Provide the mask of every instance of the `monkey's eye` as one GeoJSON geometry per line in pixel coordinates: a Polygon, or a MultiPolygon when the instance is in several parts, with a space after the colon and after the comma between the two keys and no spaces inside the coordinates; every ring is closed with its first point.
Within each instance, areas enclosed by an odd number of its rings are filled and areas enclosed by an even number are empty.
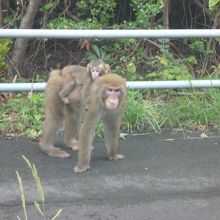
{"type": "Polygon", "coordinates": [[[112,92],[114,90],[112,88],[108,88],[107,90],[108,92],[112,92]]]}
{"type": "Polygon", "coordinates": [[[101,71],[97,68],[93,68],[92,70],[91,68],[91,72],[99,72],[101,71]]]}
{"type": "Polygon", "coordinates": [[[120,89],[115,89],[115,92],[118,93],[120,92],[120,89]]]}

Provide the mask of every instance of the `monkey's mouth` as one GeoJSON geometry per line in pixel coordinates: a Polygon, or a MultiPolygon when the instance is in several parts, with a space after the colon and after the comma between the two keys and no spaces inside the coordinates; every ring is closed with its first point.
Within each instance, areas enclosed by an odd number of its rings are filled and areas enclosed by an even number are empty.
{"type": "Polygon", "coordinates": [[[112,110],[116,109],[117,107],[117,105],[113,104],[109,104],[109,103],[106,105],[107,109],[112,110]]]}
{"type": "Polygon", "coordinates": [[[98,73],[97,75],[92,75],[92,78],[93,80],[99,77],[98,73]]]}

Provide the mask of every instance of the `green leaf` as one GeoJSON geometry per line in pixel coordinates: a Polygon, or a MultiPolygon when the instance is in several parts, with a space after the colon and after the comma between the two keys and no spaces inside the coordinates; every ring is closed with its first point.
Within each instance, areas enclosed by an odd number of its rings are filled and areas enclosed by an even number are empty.
{"type": "Polygon", "coordinates": [[[195,56],[189,56],[185,59],[190,63],[193,64],[197,64],[197,60],[196,60],[195,56]]]}
{"type": "Polygon", "coordinates": [[[214,10],[219,2],[220,0],[209,0],[209,8],[210,10],[214,10]]]}
{"type": "Polygon", "coordinates": [[[160,59],[159,59],[161,64],[165,66],[167,66],[169,64],[169,60],[165,57],[160,57],[160,59]]]}
{"type": "Polygon", "coordinates": [[[50,2],[48,3],[44,5],[43,4],[42,10],[44,11],[48,11],[54,7],[56,5],[54,3],[50,2]]]}
{"type": "Polygon", "coordinates": [[[131,62],[131,63],[128,64],[127,67],[128,72],[133,74],[136,73],[136,68],[135,64],[131,62]]]}
{"type": "Polygon", "coordinates": [[[155,71],[154,72],[148,73],[145,78],[148,79],[152,79],[159,78],[160,75],[161,74],[155,71]]]}
{"type": "Polygon", "coordinates": [[[98,58],[102,57],[101,56],[101,53],[99,47],[97,45],[93,45],[92,47],[92,51],[95,53],[98,58]]]}
{"type": "Polygon", "coordinates": [[[40,114],[35,114],[34,117],[35,120],[40,121],[42,117],[42,115],[40,114]]]}

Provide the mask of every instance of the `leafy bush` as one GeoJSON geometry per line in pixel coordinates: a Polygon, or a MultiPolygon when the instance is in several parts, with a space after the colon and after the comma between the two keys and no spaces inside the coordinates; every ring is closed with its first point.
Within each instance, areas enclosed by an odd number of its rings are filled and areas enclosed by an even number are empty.
{"type": "Polygon", "coordinates": [[[7,66],[6,56],[10,50],[11,49],[12,41],[11,39],[0,39],[0,70],[2,70],[6,68],[7,66]]]}
{"type": "Polygon", "coordinates": [[[156,79],[158,80],[162,79],[163,80],[188,80],[192,79],[192,76],[189,69],[183,62],[183,60],[177,59],[169,59],[168,57],[164,56],[155,56],[156,60],[154,60],[154,64],[156,64],[157,70],[154,71],[148,74],[146,74],[145,79],[150,80],[156,79]]]}
{"type": "Polygon", "coordinates": [[[58,17],[54,19],[53,19],[48,22],[47,27],[51,29],[68,29],[75,28],[75,23],[70,19],[63,17],[58,17]]]}
{"type": "Polygon", "coordinates": [[[102,27],[99,23],[91,21],[90,19],[84,21],[76,22],[72,20],[65,17],[58,17],[53,19],[48,22],[47,27],[51,29],[98,29],[102,27]]]}
{"type": "Polygon", "coordinates": [[[155,16],[161,12],[163,8],[163,0],[156,1],[140,0],[131,0],[131,6],[132,6],[136,16],[136,20],[135,22],[137,27],[146,28],[152,28],[152,26],[155,16]]]}
{"type": "Polygon", "coordinates": [[[82,1],[77,1],[78,16],[82,19],[88,19],[89,16],[90,20],[90,23],[99,23],[103,26],[102,27],[108,26],[111,20],[114,16],[114,9],[116,6],[116,1],[114,0],[103,1],[95,0],[80,0],[82,1]]]}
{"type": "Polygon", "coordinates": [[[86,59],[90,61],[94,59],[100,59],[105,62],[109,64],[112,64],[110,63],[114,62],[114,58],[113,58],[108,54],[107,53],[104,49],[100,48],[96,45],[94,45],[96,44],[92,45],[91,50],[87,52],[86,53],[85,55],[86,59]]]}

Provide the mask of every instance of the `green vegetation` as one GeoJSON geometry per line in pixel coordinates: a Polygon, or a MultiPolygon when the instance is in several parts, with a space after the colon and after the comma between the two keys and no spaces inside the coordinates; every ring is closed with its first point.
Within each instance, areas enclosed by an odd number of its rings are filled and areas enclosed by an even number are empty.
{"type": "Polygon", "coordinates": [[[27,95],[18,94],[8,100],[5,104],[1,104],[0,121],[0,133],[9,136],[17,136],[15,135],[23,136],[31,138],[38,138],[42,124],[44,114],[43,109],[43,98],[44,98],[43,94],[32,94],[30,93],[27,95]]]}
{"type": "Polygon", "coordinates": [[[12,40],[8,39],[0,39],[0,70],[5,70],[8,66],[7,59],[6,61],[6,56],[9,52],[12,44],[12,40]]]}
{"type": "Polygon", "coordinates": [[[171,102],[167,102],[166,106],[164,109],[164,113],[167,117],[166,126],[171,128],[175,127],[184,128],[201,129],[203,126],[203,130],[215,127],[215,128],[219,127],[220,123],[220,91],[217,89],[208,89],[210,90],[195,91],[179,92],[176,97],[171,100],[171,102]]]}
{"type": "MultiPolygon", "coordinates": [[[[130,90],[128,94],[128,104],[125,112],[121,129],[122,132],[131,133],[147,133],[151,132],[158,133],[168,129],[171,130],[175,128],[182,129],[200,129],[206,130],[216,128],[218,128],[220,124],[220,91],[217,89],[204,89],[202,90],[187,90],[176,92],[172,90],[167,92],[163,91],[158,92],[134,90],[130,90]]],[[[17,136],[24,136],[34,139],[38,139],[41,131],[44,113],[43,110],[43,94],[37,93],[30,96],[18,94],[13,98],[9,99],[7,103],[2,105],[0,117],[0,132],[2,135],[17,136]]],[[[101,124],[97,129],[97,135],[101,137],[103,129],[103,124],[101,124]]]]}
{"type": "MultiPolygon", "coordinates": [[[[23,68],[13,68],[12,55],[19,51],[14,51],[15,39],[10,40],[6,39],[0,39],[0,80],[5,82],[18,81],[28,82],[30,81],[39,82],[45,81],[44,75],[51,69],[60,68],[68,64],[77,64],[86,65],[91,59],[98,58],[111,65],[112,72],[120,74],[128,80],[178,80],[201,79],[216,79],[220,77],[220,56],[219,38],[157,39],[131,39],[76,39],[72,40],[50,39],[33,39],[29,41],[28,48],[22,47],[16,49],[23,50],[25,57],[20,59],[23,68]]],[[[128,0],[120,1],[116,0],[102,1],[94,0],[60,1],[47,0],[34,10],[38,12],[34,19],[33,28],[70,29],[160,29],[165,27],[164,16],[166,9],[169,16],[168,28],[172,29],[189,28],[214,29],[220,26],[218,17],[219,13],[219,0],[207,0],[202,2],[189,0],[182,0],[170,1],[170,6],[166,8],[163,0],[128,0]]],[[[155,92],[134,90],[129,92],[128,105],[122,124],[122,131],[131,133],[138,132],[160,132],[165,129],[197,127],[201,126],[207,128],[219,126],[219,91],[215,89],[202,89],[200,90],[163,90],[155,92]]],[[[0,95],[0,134],[5,135],[30,137],[35,139],[39,138],[43,117],[43,95],[39,93],[29,94],[9,94],[0,95]]],[[[2,3],[2,17],[4,28],[19,28],[19,24],[23,22],[22,18],[31,1],[26,0],[13,2],[2,3]]],[[[103,129],[103,124],[97,128],[97,134],[101,136],[103,129]]]]}
{"type": "MultiPolygon", "coordinates": [[[[220,77],[220,49],[219,38],[191,38],[187,39],[83,39],[79,40],[45,39],[32,39],[21,47],[15,48],[17,39],[0,39],[0,82],[27,82],[31,81],[38,82],[43,82],[47,79],[49,70],[63,67],[68,64],[77,64],[86,65],[91,59],[98,58],[111,65],[112,72],[120,74],[128,80],[179,80],[202,79],[215,79],[220,77]],[[22,54],[18,63],[12,62],[15,54],[22,54]]],[[[219,15],[220,11],[219,5],[220,0],[206,0],[202,1],[184,0],[170,1],[169,7],[165,8],[163,0],[116,0],[100,1],[96,0],[58,1],[48,0],[42,3],[38,9],[29,7],[35,1],[23,0],[1,1],[1,8],[2,28],[7,29],[19,28],[22,23],[32,24],[32,28],[47,29],[160,29],[164,28],[177,29],[189,28],[194,29],[217,29],[220,25],[219,15]],[[32,12],[37,12],[33,22],[24,20],[29,8],[32,12]],[[168,26],[164,25],[164,14],[165,10],[169,16],[168,26]]],[[[162,90],[158,91],[138,90],[130,90],[128,94],[128,102],[121,128],[122,133],[147,133],[152,132],[157,133],[167,130],[179,130],[190,129],[204,132],[210,129],[220,129],[220,89],[200,89],[198,90],[162,90]]],[[[44,95],[40,93],[1,93],[0,98],[0,136],[20,136],[38,140],[40,136],[44,114],[44,95]]],[[[23,155],[22,157],[33,176],[39,197],[39,201],[32,202],[42,219],[46,219],[45,200],[44,191],[36,167],[23,155]]],[[[23,181],[20,173],[16,171],[17,179],[21,196],[21,201],[25,220],[28,220],[28,210],[26,206],[26,194],[23,187],[23,181]]],[[[103,125],[101,122],[96,131],[97,136],[103,135],[103,125]]],[[[59,216],[62,210],[60,208],[52,218],[54,220],[59,216]]]]}
{"type": "MultiPolygon", "coordinates": [[[[62,67],[67,64],[72,63],[86,64],[93,57],[103,58],[104,53],[107,57],[106,59],[111,65],[113,72],[120,73],[129,80],[179,80],[210,77],[215,78],[219,75],[219,38],[191,38],[189,39],[118,39],[110,40],[104,39],[56,40],[51,39],[47,40],[43,40],[35,39],[28,44],[28,50],[24,51],[25,57],[21,59],[23,68],[8,72],[5,68],[9,64],[13,64],[11,59],[13,54],[18,52],[13,50],[13,46],[16,40],[10,40],[2,39],[0,42],[0,70],[5,77],[9,78],[13,78],[15,74],[18,74],[32,78],[36,71],[39,73],[47,71],[51,68],[62,67]],[[74,51],[81,55],[76,60],[74,51]],[[9,58],[4,60],[6,54],[9,58]]],[[[219,0],[207,0],[202,3],[198,1],[186,0],[178,0],[174,2],[170,1],[170,5],[167,9],[163,0],[126,0],[122,1],[116,0],[103,1],[93,0],[63,1],[57,1],[47,0],[36,9],[38,12],[34,20],[33,27],[36,28],[65,29],[160,29],[164,27],[164,19],[163,14],[166,9],[169,16],[169,24],[168,28],[172,29],[189,28],[204,28],[214,29],[218,27],[219,4],[219,0]]],[[[22,18],[30,1],[26,0],[19,0],[15,2],[2,3],[2,10],[6,12],[2,14],[4,28],[19,28],[19,24],[22,23],[22,18]]],[[[21,46],[20,50],[25,49],[21,46]]]]}
{"type": "Polygon", "coordinates": [[[124,132],[130,132],[128,133],[139,132],[153,132],[157,133],[161,131],[164,122],[161,113],[164,103],[158,98],[154,99],[156,100],[150,99],[144,99],[144,98],[140,91],[136,90],[132,91],[129,91],[127,107],[125,113],[123,122],[123,126],[124,132]]]}
{"type": "Polygon", "coordinates": [[[151,132],[158,133],[167,130],[179,129],[184,130],[184,129],[199,130],[201,133],[211,129],[217,129],[220,125],[220,93],[219,89],[204,89],[202,90],[197,90],[177,91],[179,92],[171,91],[166,92],[162,91],[153,94],[149,92],[145,94],[147,92],[137,90],[133,91],[129,91],[128,104],[123,121],[122,128],[124,132],[133,133],[145,133],[151,132]]]}
{"type": "MultiPolygon", "coordinates": [[[[23,155],[22,154],[22,158],[26,163],[27,167],[29,168],[34,179],[38,195],[39,195],[39,201],[34,201],[34,204],[36,209],[39,213],[41,217],[41,219],[48,219],[47,216],[45,206],[45,196],[43,187],[36,167],[34,163],[31,163],[31,162],[28,158],[23,155]]],[[[26,220],[30,219],[28,217],[28,211],[26,205],[26,197],[23,185],[23,181],[21,176],[19,172],[17,171],[16,170],[16,174],[20,192],[21,197],[21,201],[24,214],[24,219],[26,220]]],[[[51,220],[55,220],[61,214],[62,210],[63,209],[59,209],[56,213],[51,219],[51,220]]],[[[19,220],[21,219],[18,215],[17,218],[19,220]]]]}

